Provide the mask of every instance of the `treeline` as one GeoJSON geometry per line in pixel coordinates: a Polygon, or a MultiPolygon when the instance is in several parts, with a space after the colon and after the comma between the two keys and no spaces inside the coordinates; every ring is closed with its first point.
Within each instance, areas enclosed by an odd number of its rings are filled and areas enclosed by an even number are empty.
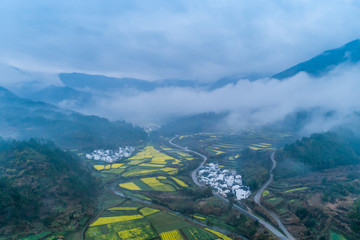
{"type": "Polygon", "coordinates": [[[112,122],[107,119],[95,116],[88,116],[72,111],[60,109],[52,105],[41,102],[37,102],[18,97],[6,89],[0,87],[0,131],[2,137],[10,137],[18,139],[39,138],[49,139],[64,148],[79,148],[92,150],[96,148],[115,148],[121,145],[131,145],[136,144],[147,139],[147,134],[142,128],[134,126],[132,124],[121,121],[112,122]]]}
{"type": "Polygon", "coordinates": [[[331,132],[327,132],[325,133],[321,133],[313,134],[309,137],[305,137],[290,145],[286,145],[283,150],[278,156],[283,160],[290,159],[302,163],[311,170],[322,170],[344,165],[355,164],[360,163],[359,151],[360,143],[360,139],[350,132],[339,133],[331,132]]]}
{"type": "Polygon", "coordinates": [[[210,112],[208,113],[203,113],[186,117],[180,118],[165,124],[159,129],[152,134],[155,136],[173,136],[177,134],[192,134],[200,132],[204,132],[217,130],[220,126],[219,125],[224,122],[225,117],[227,117],[228,113],[216,113],[210,112]]]}
{"type": "Polygon", "coordinates": [[[39,224],[51,229],[61,223],[62,226],[66,226],[71,222],[76,225],[84,216],[91,215],[95,204],[95,200],[98,189],[98,181],[88,172],[83,168],[78,159],[74,157],[69,153],[63,151],[58,148],[51,142],[40,142],[36,140],[22,141],[8,141],[0,140],[0,235],[7,235],[24,231],[32,231],[33,228],[37,228],[39,224]]]}

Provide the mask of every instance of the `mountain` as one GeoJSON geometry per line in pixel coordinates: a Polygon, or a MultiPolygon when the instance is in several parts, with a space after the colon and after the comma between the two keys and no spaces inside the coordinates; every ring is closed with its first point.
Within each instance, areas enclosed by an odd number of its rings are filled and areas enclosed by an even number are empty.
{"type": "Polygon", "coordinates": [[[281,80],[291,77],[295,75],[300,72],[305,72],[312,76],[319,77],[327,73],[333,69],[340,64],[347,62],[352,63],[356,63],[360,61],[360,40],[358,39],[350,42],[339,48],[328,50],[317,56],[307,61],[303,62],[288,69],[272,76],[274,78],[281,80]]]}
{"type": "Polygon", "coordinates": [[[67,148],[74,148],[89,149],[109,147],[113,148],[126,144],[135,144],[147,138],[147,134],[141,129],[123,121],[112,122],[106,119],[95,116],[86,116],[73,111],[64,110],[52,105],[42,102],[38,102],[18,97],[7,89],[0,87],[0,136],[19,139],[34,138],[40,138],[52,140],[60,146],[67,148]]]}
{"type": "Polygon", "coordinates": [[[0,139],[0,236],[9,236],[16,235],[14,239],[20,239],[19,234],[23,233],[26,235],[29,233],[57,230],[67,230],[71,227],[76,228],[84,218],[88,218],[93,214],[95,206],[96,196],[98,189],[98,182],[88,171],[84,170],[78,159],[56,147],[52,142],[42,143],[34,140],[26,141],[5,141],[0,139]]]}
{"type": "Polygon", "coordinates": [[[63,106],[71,109],[72,107],[79,108],[87,106],[94,104],[93,95],[92,93],[84,91],[76,90],[72,88],[68,87],[56,86],[52,85],[38,91],[31,92],[31,91],[26,94],[26,97],[35,101],[41,101],[60,106],[63,106]]]}
{"type": "Polygon", "coordinates": [[[59,77],[64,85],[71,88],[76,89],[90,89],[98,91],[103,91],[124,90],[128,91],[129,90],[144,91],[146,92],[155,90],[156,88],[173,87],[187,87],[194,88],[201,85],[200,83],[193,81],[187,80],[183,80],[169,79],[161,81],[154,81],[154,82],[132,78],[121,78],[111,77],[100,75],[93,75],[81,73],[60,73],[59,77]]]}
{"type": "Polygon", "coordinates": [[[220,125],[224,120],[228,114],[226,113],[215,113],[212,112],[208,113],[204,113],[183,117],[169,122],[165,124],[160,127],[155,134],[166,136],[173,136],[176,134],[189,134],[201,132],[211,131],[215,131],[219,129],[220,125]]]}
{"type": "Polygon", "coordinates": [[[301,162],[306,166],[312,170],[322,170],[344,165],[356,164],[360,163],[359,148],[359,139],[349,131],[344,133],[338,134],[334,132],[329,132],[312,134],[310,137],[305,137],[291,144],[285,146],[283,150],[283,158],[289,158],[301,162]]]}

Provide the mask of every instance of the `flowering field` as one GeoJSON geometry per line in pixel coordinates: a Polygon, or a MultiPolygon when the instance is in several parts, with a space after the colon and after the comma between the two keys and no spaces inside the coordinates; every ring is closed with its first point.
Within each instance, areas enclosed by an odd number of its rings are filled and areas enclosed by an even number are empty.
{"type": "Polygon", "coordinates": [[[99,218],[92,224],[88,228],[85,233],[85,240],[109,240],[130,239],[141,240],[152,239],[175,240],[189,239],[200,240],[211,240],[220,239],[229,240],[226,236],[214,231],[214,233],[197,226],[191,224],[181,217],[175,214],[150,207],[144,204],[127,201],[119,205],[105,210],[99,218]],[[104,217],[111,215],[114,217],[104,217]],[[128,214],[123,216],[122,213],[128,214]]]}
{"type": "Polygon", "coordinates": [[[188,187],[188,185],[181,180],[174,177],[171,177],[176,183],[182,187],[188,187]]]}
{"type": "Polygon", "coordinates": [[[175,189],[170,185],[162,183],[155,177],[152,177],[148,178],[141,178],[141,182],[142,181],[146,184],[152,188],[156,191],[175,191],[175,189]]]}
{"type": "Polygon", "coordinates": [[[193,227],[189,227],[181,230],[186,235],[188,239],[197,240],[219,239],[218,236],[213,234],[209,232],[204,230],[204,229],[198,227],[192,226],[193,227]]]}
{"type": "Polygon", "coordinates": [[[126,216],[108,217],[102,217],[98,218],[95,222],[90,225],[91,226],[95,226],[108,224],[112,223],[128,221],[143,218],[143,216],[141,215],[129,215],[131,216],[126,216]]]}
{"type": "Polygon", "coordinates": [[[129,183],[125,183],[119,184],[120,187],[130,190],[142,190],[141,188],[136,185],[136,184],[132,182],[127,182],[129,183]]]}
{"type": "Polygon", "coordinates": [[[162,240],[181,240],[185,239],[181,236],[181,234],[178,230],[175,230],[171,231],[160,233],[160,236],[162,240]]]}
{"type": "Polygon", "coordinates": [[[157,235],[152,229],[150,225],[146,225],[145,227],[138,227],[136,228],[123,230],[118,232],[118,237],[119,235],[120,239],[125,239],[144,240],[151,239],[156,237],[157,235]]]}
{"type": "Polygon", "coordinates": [[[206,228],[204,229],[216,235],[222,239],[225,240],[231,240],[231,238],[230,238],[225,235],[221,233],[211,229],[206,228]]]}
{"type": "Polygon", "coordinates": [[[158,176],[157,177],[141,178],[132,182],[130,182],[119,184],[120,187],[128,190],[137,191],[174,191],[180,187],[177,186],[184,187],[189,187],[186,183],[179,179],[174,177],[158,176]]]}
{"type": "Polygon", "coordinates": [[[144,216],[148,216],[160,211],[160,210],[147,207],[143,208],[138,211],[144,216]]]}

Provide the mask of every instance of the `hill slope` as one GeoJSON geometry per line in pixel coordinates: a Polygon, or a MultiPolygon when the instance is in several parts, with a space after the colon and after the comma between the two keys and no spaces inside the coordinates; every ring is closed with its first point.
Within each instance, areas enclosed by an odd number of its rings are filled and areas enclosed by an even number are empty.
{"type": "Polygon", "coordinates": [[[123,121],[111,122],[107,119],[94,116],[87,116],[71,111],[66,111],[51,105],[41,102],[36,102],[18,97],[6,89],[0,87],[0,136],[20,139],[33,138],[42,138],[51,140],[63,147],[70,148],[87,148],[91,149],[99,147],[117,147],[122,144],[134,144],[147,138],[146,133],[141,129],[123,121]]]}
{"type": "Polygon", "coordinates": [[[23,142],[14,141],[6,142],[0,139],[0,235],[9,236],[13,234],[22,232],[27,233],[53,229],[64,228],[70,226],[76,227],[81,219],[92,215],[97,191],[97,181],[86,171],[81,166],[77,159],[57,148],[51,143],[41,143],[34,140],[23,142]]]}
{"type": "Polygon", "coordinates": [[[335,67],[340,64],[346,62],[355,63],[360,61],[360,40],[358,39],[350,42],[339,48],[328,50],[317,56],[307,61],[303,62],[288,69],[272,76],[274,78],[280,79],[280,80],[288,78],[293,76],[300,72],[305,72],[315,77],[319,77],[330,71],[335,67]]]}

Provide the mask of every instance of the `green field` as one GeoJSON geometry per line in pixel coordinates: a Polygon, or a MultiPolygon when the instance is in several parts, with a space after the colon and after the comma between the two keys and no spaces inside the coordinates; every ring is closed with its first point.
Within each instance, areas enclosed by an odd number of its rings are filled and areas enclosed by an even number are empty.
{"type": "Polygon", "coordinates": [[[152,224],[157,232],[165,232],[174,230],[179,229],[190,226],[190,224],[179,217],[169,213],[165,212],[161,212],[154,214],[147,217],[147,218],[152,224]]]}
{"type": "Polygon", "coordinates": [[[346,240],[346,238],[342,236],[341,235],[334,232],[330,231],[330,240],[346,240]]]}
{"type": "Polygon", "coordinates": [[[110,208],[104,211],[102,215],[92,223],[90,225],[85,234],[85,240],[97,240],[108,239],[112,240],[127,239],[133,239],[137,240],[148,239],[158,239],[160,235],[165,236],[169,235],[168,232],[175,231],[182,237],[187,237],[187,239],[197,239],[201,240],[210,239],[210,240],[219,238],[210,232],[191,224],[181,217],[169,212],[129,201],[127,201],[118,206],[110,208]],[[109,223],[109,220],[116,219],[130,218],[135,215],[137,219],[109,223]]]}

